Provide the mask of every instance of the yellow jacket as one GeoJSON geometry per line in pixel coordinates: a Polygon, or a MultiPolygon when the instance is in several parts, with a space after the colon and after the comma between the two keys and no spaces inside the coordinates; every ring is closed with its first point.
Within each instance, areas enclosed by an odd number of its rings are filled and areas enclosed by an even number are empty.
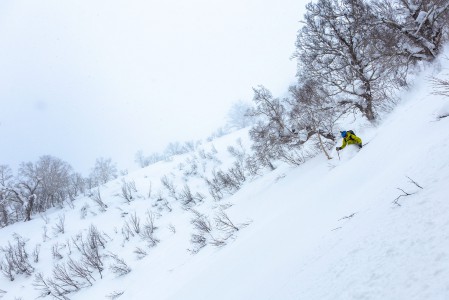
{"type": "Polygon", "coordinates": [[[341,149],[345,148],[347,144],[357,144],[362,145],[362,141],[361,138],[357,137],[356,135],[352,134],[348,131],[346,134],[346,135],[343,140],[342,145],[340,148],[341,149]]]}

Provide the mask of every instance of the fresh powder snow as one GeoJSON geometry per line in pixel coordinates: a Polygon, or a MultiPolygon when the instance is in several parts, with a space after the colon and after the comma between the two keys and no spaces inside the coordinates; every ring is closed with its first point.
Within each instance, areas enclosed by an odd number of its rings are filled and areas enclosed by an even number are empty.
{"type": "Polygon", "coordinates": [[[395,109],[377,126],[352,124],[353,128],[367,145],[359,151],[350,145],[338,153],[334,151],[330,161],[321,154],[296,168],[279,162],[275,171],[266,171],[247,180],[238,191],[229,192],[219,200],[212,197],[204,180],[214,172],[231,167],[235,158],[227,150],[229,146],[251,151],[247,128],[202,145],[195,151],[147,167],[101,186],[90,195],[78,198],[72,208],[55,209],[43,215],[34,215],[31,221],[12,225],[1,229],[0,244],[4,248],[19,235],[25,242],[30,264],[35,269],[31,275],[17,274],[12,282],[5,275],[0,278],[1,299],[35,299],[39,297],[51,299],[52,295],[44,296],[36,283],[36,273],[51,279],[53,268],[81,258],[76,246],[95,227],[102,237],[104,246],[99,251],[104,263],[102,272],[92,272],[91,285],[84,282],[80,288],[66,287],[70,291],[59,299],[143,299],[176,300],[221,299],[225,300],[272,299],[340,300],[357,299],[420,299],[449,300],[449,117],[442,117],[448,110],[449,98],[433,94],[429,76],[448,77],[449,61],[442,58],[437,69],[431,67],[416,79],[395,109]],[[211,234],[202,248],[191,243],[195,229],[194,219],[210,220],[211,234]],[[237,229],[225,234],[215,228],[215,217],[221,213],[226,214],[237,229]],[[170,193],[170,186],[181,192],[188,184],[196,204],[184,205],[170,193]],[[140,220],[140,230],[151,227],[152,232],[145,236],[133,229],[133,220],[140,220]],[[122,260],[129,269],[116,273],[117,259],[122,260]],[[99,195],[105,205],[101,207],[92,199],[99,195]],[[221,243],[214,246],[212,236],[221,243]],[[123,194],[127,186],[129,194],[123,194]]]}

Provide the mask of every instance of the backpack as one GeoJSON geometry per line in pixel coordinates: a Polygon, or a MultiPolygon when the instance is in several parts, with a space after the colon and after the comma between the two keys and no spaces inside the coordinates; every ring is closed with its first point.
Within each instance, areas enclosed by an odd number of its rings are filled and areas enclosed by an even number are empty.
{"type": "MultiPolygon", "coordinates": [[[[347,132],[352,134],[352,135],[356,136],[353,130],[348,130],[347,132]]],[[[356,140],[352,137],[354,136],[350,136],[349,139],[354,141],[356,140]]]]}

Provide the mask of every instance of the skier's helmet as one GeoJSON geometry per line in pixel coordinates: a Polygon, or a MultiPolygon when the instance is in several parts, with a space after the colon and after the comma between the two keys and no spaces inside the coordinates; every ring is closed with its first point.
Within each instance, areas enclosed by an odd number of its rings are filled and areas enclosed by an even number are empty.
{"type": "Polygon", "coordinates": [[[346,137],[347,133],[347,131],[341,131],[341,135],[343,138],[346,137]]]}

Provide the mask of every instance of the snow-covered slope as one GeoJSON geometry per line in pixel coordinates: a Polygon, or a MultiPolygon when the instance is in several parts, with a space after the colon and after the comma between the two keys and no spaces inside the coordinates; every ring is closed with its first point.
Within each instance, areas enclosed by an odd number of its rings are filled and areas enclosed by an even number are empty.
{"type": "MultiPolygon", "coordinates": [[[[226,169],[233,161],[226,148],[241,138],[243,146],[247,144],[247,131],[243,130],[201,147],[204,151],[177,157],[171,161],[159,163],[107,184],[100,189],[101,197],[108,207],[102,213],[90,198],[80,198],[74,207],[48,213],[46,217],[10,226],[1,230],[0,245],[7,245],[15,233],[27,238],[27,248],[34,271],[33,276],[17,275],[12,283],[5,277],[0,278],[0,289],[4,291],[3,299],[34,299],[41,294],[32,285],[35,274],[42,272],[44,278],[51,276],[53,266],[81,257],[74,244],[81,231],[86,236],[91,223],[105,236],[106,249],[99,249],[102,255],[113,253],[125,261],[132,271],[120,277],[107,267],[114,263],[110,256],[104,258],[103,279],[98,272],[93,272],[94,283],[66,296],[70,299],[101,299],[107,296],[120,299],[319,299],[408,299],[449,299],[449,118],[438,119],[437,114],[448,109],[449,98],[433,95],[425,73],[412,89],[403,95],[403,100],[378,128],[358,128],[357,133],[369,144],[356,154],[349,147],[329,162],[321,155],[296,168],[280,164],[276,170],[250,179],[234,194],[216,202],[208,193],[204,180],[214,168],[226,169]],[[195,210],[209,217],[211,224],[218,213],[225,212],[239,229],[220,247],[209,245],[192,254],[194,247],[190,241],[194,229],[192,221],[196,214],[172,198],[160,180],[163,176],[180,191],[186,183],[194,194],[198,192],[207,197],[194,206],[195,210]],[[154,219],[156,246],[148,247],[148,241],[137,235],[126,238],[125,221],[130,225],[133,214],[141,219],[142,228],[147,215],[154,219]],[[129,203],[119,196],[124,183],[134,183],[137,191],[129,203]],[[53,230],[64,214],[65,220],[64,234],[53,230]],[[31,256],[36,244],[40,244],[39,262],[35,263],[31,256]],[[138,246],[148,255],[138,258],[135,252],[138,246]],[[54,256],[54,249],[58,249],[61,257],[54,256]],[[47,229],[47,237],[43,238],[44,225],[47,229]],[[191,169],[192,161],[198,167],[191,169]]],[[[447,73],[448,61],[443,61],[440,77],[447,73]]]]}

